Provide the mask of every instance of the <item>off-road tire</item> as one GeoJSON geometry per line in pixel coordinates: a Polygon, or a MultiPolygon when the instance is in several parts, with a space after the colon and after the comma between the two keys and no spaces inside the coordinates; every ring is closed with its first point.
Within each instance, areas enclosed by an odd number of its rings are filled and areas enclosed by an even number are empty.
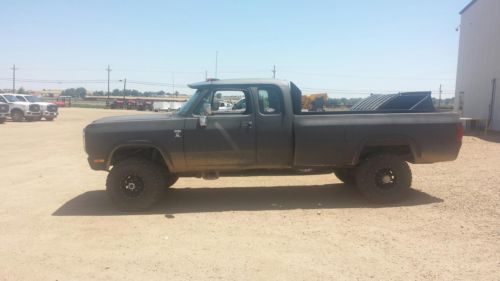
{"type": "Polygon", "coordinates": [[[139,158],[130,158],[117,163],[112,168],[108,175],[106,185],[106,191],[108,196],[116,207],[124,211],[134,212],[146,210],[156,203],[165,187],[165,180],[163,168],[148,160],[139,158]],[[137,186],[137,190],[131,190],[130,187],[131,182],[134,182],[134,186],[137,186]]]}
{"type": "Polygon", "coordinates": [[[335,174],[337,178],[343,182],[348,185],[356,185],[356,178],[355,169],[353,168],[340,168],[334,170],[334,174],[335,174]]]}
{"type": "Polygon", "coordinates": [[[364,196],[371,202],[385,204],[398,202],[405,198],[411,188],[412,176],[411,171],[407,163],[399,157],[395,155],[377,155],[364,160],[358,167],[356,171],[356,179],[357,187],[364,196]]]}
{"type": "Polygon", "coordinates": [[[3,124],[6,120],[6,118],[0,118],[0,124],[3,124]]]}
{"type": "Polygon", "coordinates": [[[11,112],[11,118],[13,122],[22,122],[24,119],[24,115],[22,111],[18,109],[13,109],[11,112]]]}
{"type": "Polygon", "coordinates": [[[48,121],[53,121],[54,119],[54,117],[45,117],[45,120],[48,121]]]}

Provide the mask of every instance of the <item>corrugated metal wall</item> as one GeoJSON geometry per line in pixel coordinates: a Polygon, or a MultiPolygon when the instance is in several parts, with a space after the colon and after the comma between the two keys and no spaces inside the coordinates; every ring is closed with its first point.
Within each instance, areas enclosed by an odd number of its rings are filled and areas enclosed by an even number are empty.
{"type": "Polygon", "coordinates": [[[455,102],[456,109],[460,111],[460,96],[462,96],[462,116],[467,117],[481,119],[488,119],[492,93],[492,80],[496,79],[497,83],[495,103],[493,107],[493,115],[492,130],[500,130],[500,91],[499,87],[500,75],[500,0],[477,0],[474,4],[464,11],[461,17],[459,52],[457,74],[455,102]]]}

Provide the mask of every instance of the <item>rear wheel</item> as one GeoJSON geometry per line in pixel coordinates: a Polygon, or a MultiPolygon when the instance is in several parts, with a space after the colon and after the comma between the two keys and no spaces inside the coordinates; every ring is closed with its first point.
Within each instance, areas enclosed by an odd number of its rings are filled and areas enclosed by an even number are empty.
{"type": "Polygon", "coordinates": [[[362,162],[357,169],[356,176],[356,180],[357,186],[361,193],[369,200],[376,203],[394,203],[403,199],[409,192],[412,180],[412,176],[411,171],[407,163],[399,157],[394,155],[378,155],[367,159],[362,162]]]}
{"type": "Polygon", "coordinates": [[[22,111],[18,109],[15,109],[11,111],[11,115],[12,121],[17,122],[22,122],[24,119],[24,115],[22,111]]]}
{"type": "Polygon", "coordinates": [[[0,118],[0,124],[4,123],[6,120],[6,118],[0,118]]]}
{"type": "Polygon", "coordinates": [[[159,199],[165,185],[165,181],[164,172],[161,167],[145,159],[134,158],[124,160],[114,165],[107,178],[106,187],[107,194],[113,203],[120,209],[126,211],[142,211],[152,206],[159,199]]]}
{"type": "Polygon", "coordinates": [[[354,168],[340,168],[334,170],[334,174],[335,174],[337,178],[346,184],[351,185],[355,185],[356,183],[356,176],[354,168]]]}

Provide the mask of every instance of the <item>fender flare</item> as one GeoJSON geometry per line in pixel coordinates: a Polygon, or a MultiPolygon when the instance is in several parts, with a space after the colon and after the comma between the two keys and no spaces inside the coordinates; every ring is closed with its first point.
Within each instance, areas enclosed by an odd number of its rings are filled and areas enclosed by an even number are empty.
{"type": "Polygon", "coordinates": [[[356,147],[354,155],[351,161],[352,165],[357,165],[361,156],[361,153],[365,147],[370,146],[388,146],[386,147],[394,146],[398,146],[405,145],[409,146],[412,155],[416,163],[421,156],[421,151],[417,143],[411,138],[407,136],[399,135],[387,135],[383,136],[373,136],[362,139],[356,147]]]}
{"type": "Polygon", "coordinates": [[[108,156],[106,164],[106,170],[109,170],[110,164],[111,166],[111,161],[115,152],[119,150],[120,149],[128,147],[147,148],[152,148],[158,151],[162,157],[167,168],[171,171],[173,170],[173,164],[170,155],[166,153],[158,146],[152,143],[152,142],[140,140],[134,140],[136,141],[131,141],[124,144],[116,145],[111,151],[108,156]]]}

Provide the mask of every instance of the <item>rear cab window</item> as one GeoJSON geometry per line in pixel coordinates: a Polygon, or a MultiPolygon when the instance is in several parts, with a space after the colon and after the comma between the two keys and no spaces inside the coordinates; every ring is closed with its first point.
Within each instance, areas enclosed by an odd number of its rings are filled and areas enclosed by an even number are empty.
{"type": "Polygon", "coordinates": [[[280,89],[276,87],[270,86],[262,86],[257,88],[258,96],[259,112],[264,115],[281,114],[283,113],[283,97],[280,89]]]}

